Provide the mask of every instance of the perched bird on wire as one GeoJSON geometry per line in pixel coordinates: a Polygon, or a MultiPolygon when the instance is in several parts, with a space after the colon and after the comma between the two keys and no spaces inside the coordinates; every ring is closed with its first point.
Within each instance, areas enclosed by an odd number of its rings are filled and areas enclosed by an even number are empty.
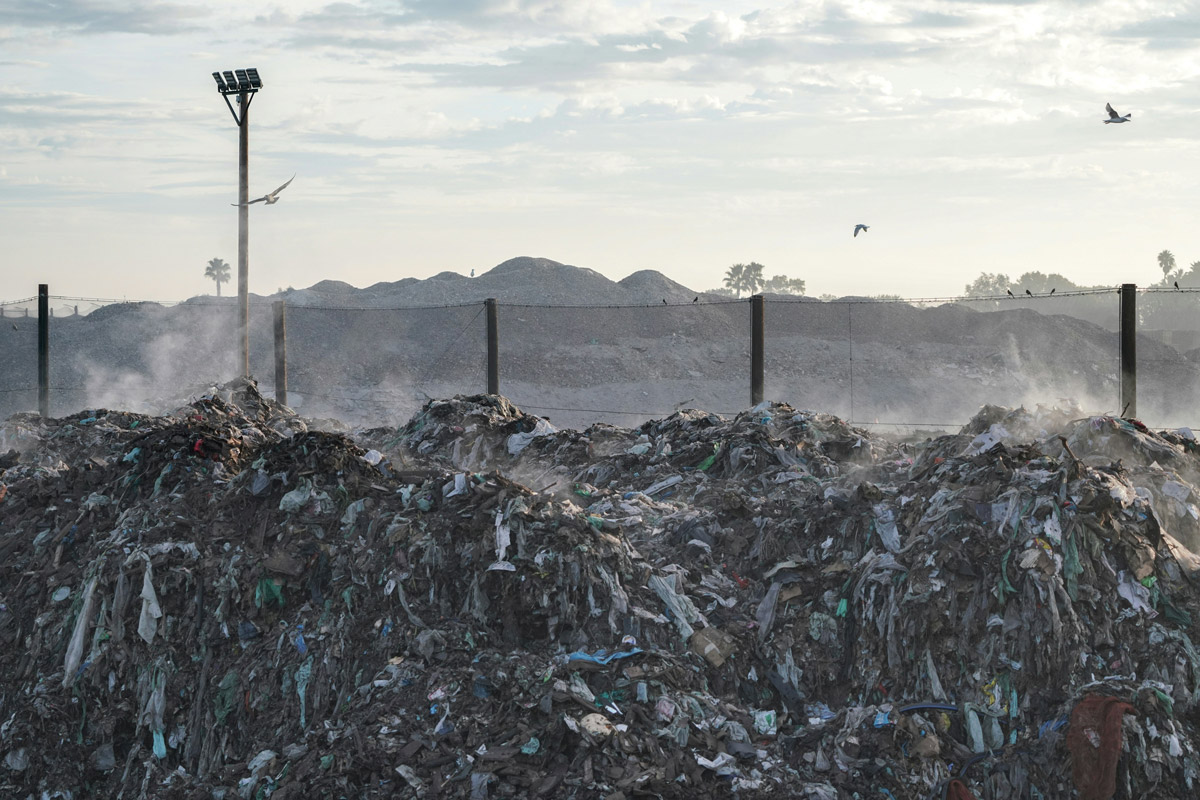
{"type": "Polygon", "coordinates": [[[295,174],[288,181],[273,191],[264,196],[248,202],[244,204],[230,204],[235,206],[248,205],[260,202],[264,202],[268,205],[277,203],[279,199],[278,195],[294,180],[295,174]]]}
{"type": "Polygon", "coordinates": [[[1033,297],[1033,293],[1028,289],[1025,289],[1025,292],[1027,296],[1033,297]]]}
{"type": "Polygon", "coordinates": [[[1015,298],[1015,294],[1014,296],[1010,289],[1006,289],[1008,296],[1013,297],[1015,298]]]}
{"type": "Polygon", "coordinates": [[[692,302],[694,304],[698,303],[698,296],[694,298],[692,302]]]}
{"type": "Polygon", "coordinates": [[[1056,289],[1057,288],[1052,288],[1049,293],[1051,295],[1053,295],[1055,293],[1056,289]]]}
{"type": "Polygon", "coordinates": [[[853,234],[854,237],[858,237],[857,236],[860,231],[866,232],[865,231],[869,230],[869,226],[865,224],[860,223],[855,226],[853,234]]]}
{"type": "Polygon", "coordinates": [[[665,305],[669,303],[667,301],[664,297],[662,301],[662,303],[665,305]]]}
{"type": "Polygon", "coordinates": [[[1178,290],[1180,289],[1178,281],[1175,281],[1174,283],[1174,287],[1177,291],[1178,290]]]}
{"type": "Polygon", "coordinates": [[[1120,115],[1113,108],[1109,102],[1106,106],[1106,110],[1110,118],[1102,121],[1106,124],[1113,123],[1123,123],[1131,120],[1131,114],[1120,115]]]}

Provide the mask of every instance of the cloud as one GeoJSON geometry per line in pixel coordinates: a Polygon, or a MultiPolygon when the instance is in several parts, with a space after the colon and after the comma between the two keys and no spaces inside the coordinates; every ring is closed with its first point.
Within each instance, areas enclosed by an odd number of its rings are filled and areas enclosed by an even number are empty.
{"type": "Polygon", "coordinates": [[[25,28],[39,28],[71,31],[83,34],[130,33],[157,35],[181,33],[199,28],[199,21],[210,16],[211,12],[202,7],[156,2],[149,0],[125,0],[121,2],[96,2],[92,0],[61,0],[53,3],[31,2],[24,0],[0,0],[0,17],[8,25],[25,28]]]}
{"type": "Polygon", "coordinates": [[[1135,22],[1124,25],[1113,32],[1113,37],[1145,40],[1148,47],[1154,49],[1169,49],[1195,47],[1200,43],[1200,17],[1193,15],[1189,17],[1170,16],[1135,22]]]}

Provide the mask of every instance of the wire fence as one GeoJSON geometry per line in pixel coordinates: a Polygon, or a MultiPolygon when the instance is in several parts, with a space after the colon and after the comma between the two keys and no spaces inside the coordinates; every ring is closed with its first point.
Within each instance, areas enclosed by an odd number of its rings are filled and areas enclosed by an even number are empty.
{"type": "MultiPolygon", "coordinates": [[[[1077,407],[1081,413],[1120,413],[1120,290],[1112,289],[963,298],[842,298],[831,300],[771,296],[765,303],[765,398],[839,416],[858,425],[901,431],[957,430],[983,405],[1077,407]]],[[[691,301],[636,305],[498,303],[500,390],[519,406],[569,428],[604,422],[629,426],[691,407],[729,416],[750,406],[751,319],[748,301],[703,296],[691,301]]],[[[487,335],[483,302],[431,306],[293,305],[287,306],[288,400],[305,417],[335,419],[357,426],[403,424],[427,399],[483,392],[487,385],[487,335]]],[[[237,375],[237,298],[196,298],[178,303],[50,296],[50,389],[54,416],[103,407],[163,413],[237,375]]],[[[1193,400],[1200,389],[1200,289],[1151,288],[1138,291],[1138,414],[1146,423],[1163,428],[1199,424],[1193,400]]],[[[0,302],[0,416],[37,409],[37,297],[0,302]]],[[[265,395],[274,394],[272,301],[253,298],[250,307],[251,369],[265,395]]]]}

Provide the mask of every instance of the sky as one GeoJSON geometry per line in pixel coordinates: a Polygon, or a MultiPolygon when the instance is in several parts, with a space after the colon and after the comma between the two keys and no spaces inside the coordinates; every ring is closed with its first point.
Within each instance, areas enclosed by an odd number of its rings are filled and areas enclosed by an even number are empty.
{"type": "Polygon", "coordinates": [[[650,268],[695,289],[715,288],[731,263],[757,261],[768,274],[805,279],[809,294],[954,295],[981,273],[1058,272],[1086,286],[1161,280],[1155,255],[1169,248],[1182,266],[1200,259],[1200,4],[1143,0],[1111,2],[809,2],[650,0],[261,0],[257,2],[0,1],[0,300],[28,297],[44,282],[55,296],[172,300],[215,291],[203,270],[212,257],[237,265],[237,130],[210,73],[256,66],[265,85],[250,107],[250,192],[258,197],[297,175],[275,205],[250,209],[250,290],[263,294],[333,278],[358,286],[450,271],[479,273],[514,256],[536,256],[592,269],[615,279],[650,268]],[[1104,125],[1106,101],[1133,118],[1128,124],[1104,125]]]}

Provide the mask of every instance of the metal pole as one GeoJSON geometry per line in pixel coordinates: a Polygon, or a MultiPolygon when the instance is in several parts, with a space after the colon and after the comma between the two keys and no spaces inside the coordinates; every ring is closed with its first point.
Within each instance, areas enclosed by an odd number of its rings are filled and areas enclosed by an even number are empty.
{"type": "Polygon", "coordinates": [[[248,173],[249,125],[248,110],[250,95],[243,91],[238,94],[240,108],[239,133],[239,173],[238,260],[239,323],[241,374],[244,378],[250,376],[249,347],[248,255],[248,193],[248,173]]]}
{"type": "Polygon", "coordinates": [[[487,340],[487,394],[496,395],[500,394],[499,381],[498,329],[497,312],[497,304],[494,298],[485,299],[487,340]]]}
{"type": "Polygon", "coordinates": [[[1120,387],[1121,417],[1126,418],[1137,418],[1137,379],[1136,338],[1137,329],[1136,284],[1128,284],[1121,285],[1120,298],[1120,346],[1121,380],[1120,387]]]}
{"type": "Polygon", "coordinates": [[[39,414],[45,418],[49,418],[49,317],[48,284],[39,284],[38,289],[38,402],[39,414]]]}
{"type": "Polygon", "coordinates": [[[763,401],[764,391],[764,345],[765,341],[764,310],[765,303],[763,295],[759,294],[750,298],[752,312],[751,317],[751,405],[757,405],[763,401]]]}
{"type": "Polygon", "coordinates": [[[288,401],[287,394],[286,334],[286,309],[284,301],[280,300],[273,303],[274,326],[275,382],[276,401],[286,406],[288,401]]]}

